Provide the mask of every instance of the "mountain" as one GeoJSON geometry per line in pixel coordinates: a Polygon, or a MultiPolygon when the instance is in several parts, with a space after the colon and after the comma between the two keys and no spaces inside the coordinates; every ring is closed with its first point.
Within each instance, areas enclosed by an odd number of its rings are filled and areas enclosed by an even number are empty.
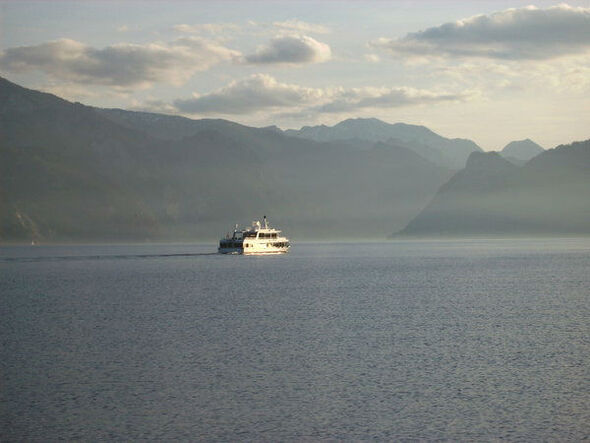
{"type": "Polygon", "coordinates": [[[345,120],[331,127],[323,125],[311,127],[306,126],[298,130],[288,130],[284,132],[289,135],[317,141],[332,142],[353,139],[377,142],[392,142],[413,150],[425,158],[439,165],[454,169],[460,169],[464,167],[467,158],[471,152],[482,151],[480,147],[470,140],[462,139],[450,139],[440,136],[424,126],[411,125],[402,123],[390,124],[374,118],[366,119],[359,118],[345,120]]]}
{"type": "Polygon", "coordinates": [[[231,121],[220,119],[202,119],[196,120],[178,116],[159,114],[155,113],[131,111],[120,109],[105,109],[95,108],[98,113],[115,123],[121,126],[138,131],[156,139],[163,140],[181,140],[184,138],[193,136],[198,133],[204,131],[210,131],[227,132],[238,135],[246,135],[253,131],[276,132],[277,128],[252,128],[231,121]]]}
{"type": "Polygon", "coordinates": [[[544,151],[521,167],[515,166],[497,153],[472,153],[466,166],[441,187],[429,205],[401,231],[399,235],[473,235],[590,234],[590,140],[544,151]]]}
{"type": "Polygon", "coordinates": [[[143,159],[143,149],[151,141],[140,134],[114,124],[103,118],[92,108],[62,100],[52,95],[25,89],[0,78],[0,201],[0,240],[31,238],[35,240],[54,236],[62,231],[73,238],[83,238],[89,235],[100,238],[94,227],[101,226],[101,230],[114,239],[150,235],[154,229],[154,221],[137,195],[138,189],[125,181],[125,171],[135,168],[143,159]]]}
{"type": "Polygon", "coordinates": [[[435,164],[399,143],[361,140],[342,142],[322,142],[290,136],[275,128],[252,128],[225,120],[193,120],[175,116],[111,109],[101,109],[69,102],[52,95],[24,88],[0,78],[0,242],[73,241],[214,240],[237,222],[246,223],[265,214],[294,239],[321,238],[383,238],[393,229],[400,229],[414,217],[452,173],[449,169],[435,164]]]}
{"type": "Polygon", "coordinates": [[[513,141],[508,144],[500,151],[500,155],[515,164],[522,165],[545,150],[541,146],[529,139],[518,141],[513,141]]]}

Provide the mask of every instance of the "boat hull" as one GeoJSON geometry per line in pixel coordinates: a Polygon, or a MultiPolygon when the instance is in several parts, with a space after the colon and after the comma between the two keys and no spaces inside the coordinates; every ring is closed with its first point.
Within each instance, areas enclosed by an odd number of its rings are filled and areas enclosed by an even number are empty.
{"type": "Polygon", "coordinates": [[[285,254],[289,251],[289,247],[281,248],[247,248],[246,249],[240,248],[218,248],[218,252],[221,254],[240,255],[276,255],[285,254]]]}
{"type": "Polygon", "coordinates": [[[288,252],[288,248],[284,250],[266,251],[249,251],[243,252],[243,255],[276,255],[285,254],[288,252]]]}

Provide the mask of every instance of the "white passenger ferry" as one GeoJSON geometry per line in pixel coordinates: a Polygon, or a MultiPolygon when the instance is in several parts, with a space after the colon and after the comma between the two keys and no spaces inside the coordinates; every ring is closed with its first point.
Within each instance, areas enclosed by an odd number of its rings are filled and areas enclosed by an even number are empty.
{"type": "Polygon", "coordinates": [[[269,226],[265,215],[262,223],[258,221],[253,222],[250,228],[239,230],[237,224],[234,229],[233,235],[228,234],[220,240],[219,245],[218,252],[225,254],[262,255],[271,254],[280,254],[288,252],[290,245],[289,240],[285,237],[281,235],[281,231],[269,226]]]}

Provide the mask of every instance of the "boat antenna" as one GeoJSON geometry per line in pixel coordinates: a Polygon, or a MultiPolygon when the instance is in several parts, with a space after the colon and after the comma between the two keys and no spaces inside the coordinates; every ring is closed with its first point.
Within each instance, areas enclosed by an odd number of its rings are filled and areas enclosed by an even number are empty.
{"type": "Polygon", "coordinates": [[[268,228],[266,215],[263,216],[264,227],[265,229],[268,228]]]}

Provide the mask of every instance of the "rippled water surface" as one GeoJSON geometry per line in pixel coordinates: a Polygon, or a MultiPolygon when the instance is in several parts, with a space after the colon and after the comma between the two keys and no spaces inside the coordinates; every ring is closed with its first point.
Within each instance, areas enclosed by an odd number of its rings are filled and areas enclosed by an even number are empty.
{"type": "Polygon", "coordinates": [[[578,440],[590,438],[590,239],[545,239],[537,240],[407,241],[339,244],[296,244],[288,255],[272,257],[219,256],[212,245],[0,247],[0,440],[111,439],[275,440],[470,439],[578,440]]]}

